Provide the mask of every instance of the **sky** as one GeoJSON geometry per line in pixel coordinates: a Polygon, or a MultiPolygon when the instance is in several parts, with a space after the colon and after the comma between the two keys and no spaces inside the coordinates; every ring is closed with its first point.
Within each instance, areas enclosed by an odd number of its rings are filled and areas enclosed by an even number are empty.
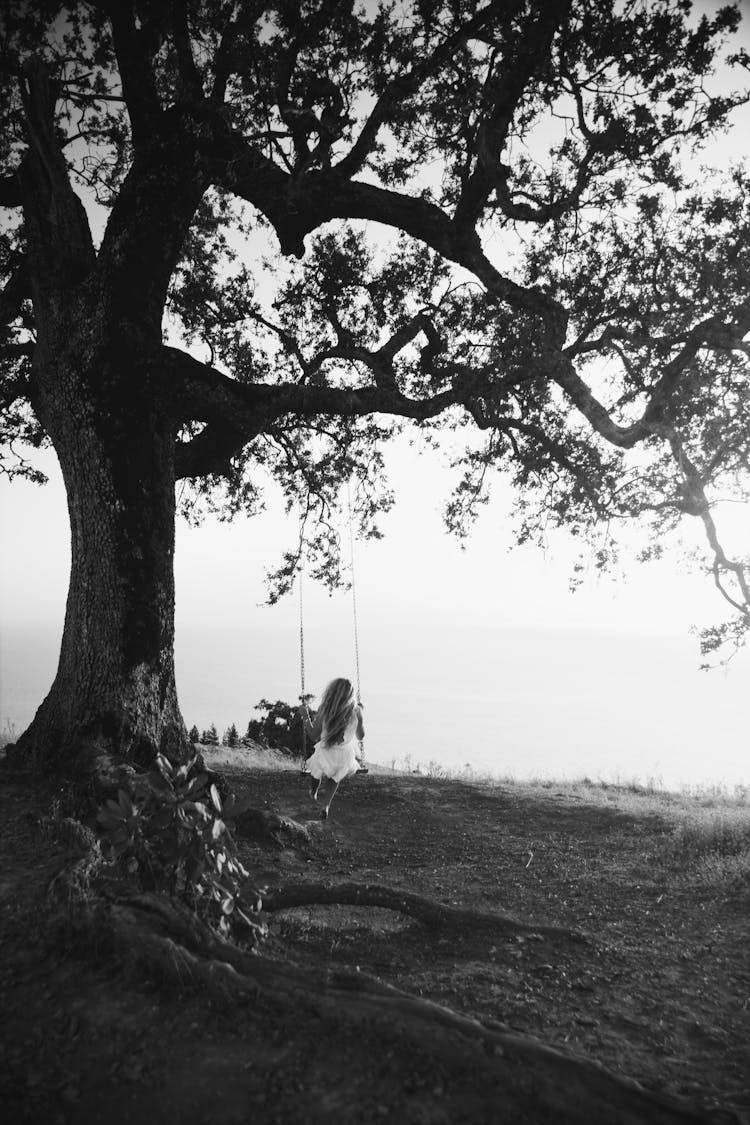
{"type": "MultiPolygon", "coordinates": [[[[750,783],[746,732],[750,725],[750,653],[742,654],[727,671],[699,672],[698,644],[689,627],[715,619],[718,599],[706,577],[681,569],[677,551],[657,563],[627,566],[627,577],[590,575],[574,594],[568,588],[575,548],[564,535],[553,536],[546,553],[531,547],[511,549],[507,494],[500,486],[464,550],[444,532],[440,514],[451,476],[436,454],[420,455],[403,441],[390,452],[389,467],[397,489],[397,505],[383,520],[384,540],[354,544],[361,680],[371,760],[409,766],[434,764],[502,775],[653,781],[662,785],[750,783]]],[[[178,523],[176,555],[176,663],[178,688],[186,722],[203,730],[214,722],[221,733],[232,721],[243,730],[260,698],[295,700],[300,691],[299,590],[272,607],[264,605],[263,577],[296,532],[272,493],[266,515],[229,524],[209,519],[200,529],[178,523]]],[[[52,681],[61,633],[67,584],[68,534],[64,492],[58,475],[46,487],[0,482],[0,509],[7,548],[0,555],[0,725],[23,729],[52,681]]],[[[306,689],[318,695],[332,675],[355,675],[351,592],[328,593],[307,579],[303,583],[306,689]]]]}
{"type": "MultiPolygon", "coordinates": [[[[658,563],[642,565],[624,559],[625,574],[600,576],[591,568],[581,589],[568,589],[577,548],[563,533],[552,535],[547,549],[512,548],[509,493],[500,481],[464,550],[444,530],[440,515],[452,478],[439,451],[420,454],[400,438],[388,454],[387,465],[398,503],[382,522],[384,540],[355,544],[355,559],[362,684],[370,750],[374,760],[475,767],[497,773],[653,779],[672,785],[684,782],[750,783],[746,730],[750,727],[749,654],[743,653],[726,670],[700,674],[698,643],[689,628],[721,619],[724,609],[708,578],[688,571],[675,544],[658,563]]],[[[227,524],[210,517],[197,529],[178,522],[176,556],[176,656],[178,687],[187,724],[244,727],[260,697],[295,699],[299,692],[299,590],[272,607],[264,605],[263,574],[277,563],[296,532],[272,488],[264,515],[227,524]]],[[[35,458],[51,479],[46,488],[0,479],[0,516],[4,547],[0,555],[0,725],[22,730],[52,681],[62,628],[69,567],[69,536],[64,491],[53,452],[35,458]]],[[[332,675],[354,675],[352,602],[350,592],[329,593],[303,579],[307,688],[317,694],[332,675]]],[[[750,553],[750,512],[727,508],[733,544],[750,553]]],[[[716,164],[741,154],[736,140],[720,142],[709,156],[716,164]]],[[[687,534],[688,545],[702,541],[695,528],[687,534]]]]}

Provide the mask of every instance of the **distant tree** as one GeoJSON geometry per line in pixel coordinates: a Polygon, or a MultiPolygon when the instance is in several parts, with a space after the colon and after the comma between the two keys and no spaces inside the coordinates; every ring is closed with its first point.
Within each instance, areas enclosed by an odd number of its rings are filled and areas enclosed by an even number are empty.
{"type": "Polygon", "coordinates": [[[226,731],[222,740],[223,744],[231,748],[239,746],[239,735],[235,724],[233,722],[226,731]]]}
{"type": "Polygon", "coordinates": [[[201,740],[200,734],[196,725],[193,725],[190,729],[188,736],[190,743],[195,744],[200,742],[201,740]]]}
{"type": "Polygon", "coordinates": [[[201,742],[208,745],[218,745],[219,740],[216,726],[212,723],[208,730],[204,730],[202,735],[201,742]]]}
{"type": "Polygon", "coordinates": [[[301,756],[305,745],[303,735],[303,726],[298,706],[279,700],[272,702],[262,698],[253,710],[260,713],[260,718],[249,720],[246,737],[265,746],[278,750],[295,757],[301,756]]]}
{"type": "Polygon", "coordinates": [[[74,551],[58,675],[16,750],[42,767],[108,769],[111,758],[188,752],[173,671],[175,483],[187,511],[256,512],[269,475],[305,514],[302,532],[271,581],[272,598],[287,587],[305,551],[313,573],[335,584],[341,575],[334,513],[343,481],[352,480],[357,530],[372,536],[391,497],[383,477],[382,443],[405,426],[456,432],[461,477],[447,508],[448,527],[463,535],[497,467],[516,485],[519,540],[543,540],[546,528],[562,525],[593,544],[597,566],[612,560],[612,528],[636,517],[653,530],[653,552],[684,514],[701,521],[708,539],[707,566],[735,616],[705,641],[740,640],[750,625],[748,568],[723,547],[714,518],[717,500],[747,497],[750,456],[747,333],[750,326],[750,178],[740,166],[722,180],[694,174],[687,159],[726,124],[746,93],[718,94],[711,71],[741,15],[730,5],[697,19],[682,0],[459,0],[449,3],[213,3],[206,0],[38,3],[8,0],[2,14],[0,201],[8,216],[1,237],[0,433],[7,441],[6,471],[39,477],[26,459],[12,460],[19,441],[54,445],[67,491],[74,551]]]}

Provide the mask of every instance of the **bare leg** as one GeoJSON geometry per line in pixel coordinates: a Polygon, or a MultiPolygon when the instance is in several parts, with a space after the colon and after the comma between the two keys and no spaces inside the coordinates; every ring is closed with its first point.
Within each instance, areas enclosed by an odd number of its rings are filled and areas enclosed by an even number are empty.
{"type": "Polygon", "coordinates": [[[330,807],[338,789],[339,782],[333,782],[333,788],[331,792],[330,796],[324,809],[322,813],[322,819],[327,819],[330,807]]]}
{"type": "Polygon", "coordinates": [[[311,775],[309,791],[310,795],[313,800],[317,801],[318,793],[321,784],[322,778],[316,778],[311,775]]]}

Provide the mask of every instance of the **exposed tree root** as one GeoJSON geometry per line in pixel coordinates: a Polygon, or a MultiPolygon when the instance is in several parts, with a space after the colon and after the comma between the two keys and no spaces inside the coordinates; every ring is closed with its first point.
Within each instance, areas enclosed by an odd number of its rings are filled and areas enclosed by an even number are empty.
{"type": "Polygon", "coordinates": [[[484,930],[530,933],[584,942],[590,939],[581,932],[557,926],[524,922],[507,915],[469,910],[464,908],[446,905],[410,892],[376,884],[345,883],[329,886],[312,883],[286,884],[263,894],[263,910],[269,912],[300,906],[329,904],[380,907],[399,912],[415,919],[432,929],[484,930]]]}
{"type": "MultiPolygon", "coordinates": [[[[455,1060],[471,1044],[482,1046],[485,1061],[503,1091],[502,1117],[511,1121],[553,1120],[560,1125],[590,1125],[593,1121],[614,1125],[740,1125],[740,1119],[731,1112],[706,1112],[677,1098],[650,1092],[635,1082],[616,1075],[600,1064],[556,1049],[497,1022],[477,1019],[425,998],[414,996],[364,973],[333,969],[324,973],[244,949],[216,935],[191,909],[175,900],[152,893],[137,893],[95,878],[103,863],[97,840],[73,820],[65,820],[60,828],[79,853],[73,862],[52,881],[50,888],[74,920],[107,940],[120,958],[183,986],[189,981],[230,1002],[260,996],[298,1012],[308,1010],[342,1020],[380,1024],[386,1038],[396,1025],[422,1050],[455,1060]]],[[[264,911],[323,902],[382,907],[403,912],[431,927],[475,928],[480,926],[582,939],[582,935],[557,927],[522,923],[510,918],[441,905],[411,893],[377,885],[344,884],[328,887],[318,884],[295,884],[273,890],[263,900],[264,911]]],[[[283,819],[267,813],[268,822],[287,828],[283,819]]]]}
{"type": "Polygon", "coordinates": [[[481,1043],[504,1086],[504,1117],[515,1102],[528,1111],[529,1099],[539,1110],[538,1119],[580,1125],[606,1121],[610,1125],[730,1125],[740,1120],[729,1112],[708,1113],[675,1098],[650,1092],[635,1082],[617,1076],[601,1065],[557,1050],[496,1023],[483,1022],[426,999],[415,997],[365,974],[333,970],[323,976],[291,964],[244,951],[216,937],[185,908],[154,895],[140,895],[107,906],[107,923],[115,945],[125,957],[184,985],[187,978],[209,990],[237,999],[265,995],[276,1003],[286,1001],[298,1012],[302,1006],[342,1019],[381,1021],[390,1032],[395,1021],[425,1049],[445,1050],[445,1036],[481,1043]]]}

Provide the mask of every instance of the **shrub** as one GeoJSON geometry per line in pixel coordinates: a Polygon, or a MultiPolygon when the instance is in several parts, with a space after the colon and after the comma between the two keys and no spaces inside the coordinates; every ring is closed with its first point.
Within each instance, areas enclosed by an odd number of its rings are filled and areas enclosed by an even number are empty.
{"type": "MultiPolygon", "coordinates": [[[[261,717],[257,719],[251,719],[248,724],[246,737],[267,747],[278,750],[290,756],[301,757],[305,743],[303,736],[303,725],[299,708],[281,700],[271,702],[262,698],[254,709],[261,717]]],[[[306,702],[314,697],[306,696],[306,702]]]]}
{"type": "Polygon", "coordinates": [[[160,754],[152,771],[134,776],[128,791],[120,789],[116,800],[107,800],[97,813],[105,852],[120,871],[142,889],[168,894],[188,903],[210,925],[224,936],[231,934],[254,942],[265,933],[265,927],[252,917],[262,907],[257,892],[247,889],[248,873],[237,856],[236,845],[226,822],[233,816],[234,803],[231,797],[223,804],[198,755],[176,768],[160,754]]]}

